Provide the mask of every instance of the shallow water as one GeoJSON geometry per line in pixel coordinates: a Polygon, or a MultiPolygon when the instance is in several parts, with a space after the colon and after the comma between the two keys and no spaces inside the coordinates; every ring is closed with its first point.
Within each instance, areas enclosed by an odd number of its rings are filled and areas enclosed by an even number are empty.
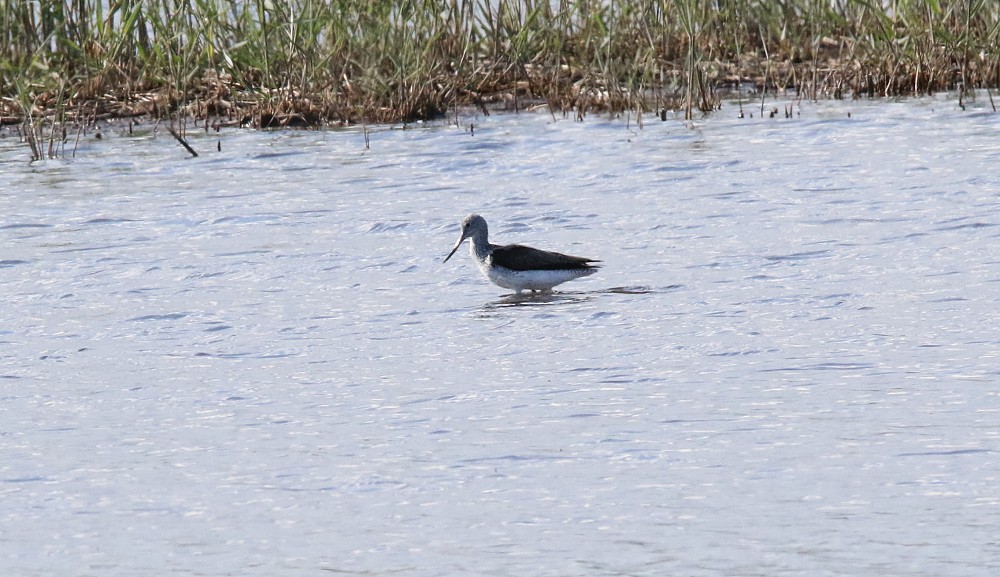
{"type": "Polygon", "coordinates": [[[0,316],[0,546],[7,575],[386,575],[987,576],[1000,571],[1000,212],[1000,118],[983,101],[963,113],[950,98],[901,102],[805,102],[796,118],[736,118],[734,103],[697,122],[589,118],[582,123],[541,114],[462,118],[463,129],[441,126],[372,131],[367,151],[361,131],[192,134],[193,160],[168,135],[106,127],[103,140],[84,139],[74,158],[27,164],[28,150],[7,132],[0,140],[0,272],[6,303],[0,316]],[[481,277],[465,250],[444,265],[462,217],[473,210],[488,218],[493,242],[520,242],[604,260],[600,273],[536,298],[513,298],[481,277]]]}

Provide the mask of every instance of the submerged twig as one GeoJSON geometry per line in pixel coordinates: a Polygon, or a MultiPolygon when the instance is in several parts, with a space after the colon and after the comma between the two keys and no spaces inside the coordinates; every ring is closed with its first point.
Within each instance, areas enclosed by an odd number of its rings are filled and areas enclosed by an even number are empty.
{"type": "Polygon", "coordinates": [[[167,129],[170,134],[194,157],[198,157],[198,154],[186,141],[172,126],[167,127],[167,129]]]}

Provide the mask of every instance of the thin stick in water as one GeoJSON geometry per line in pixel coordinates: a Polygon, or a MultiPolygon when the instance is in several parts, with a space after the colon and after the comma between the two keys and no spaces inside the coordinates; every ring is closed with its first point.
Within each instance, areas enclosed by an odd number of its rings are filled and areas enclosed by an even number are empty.
{"type": "Polygon", "coordinates": [[[168,127],[167,129],[170,134],[194,157],[199,157],[198,153],[172,128],[174,127],[168,127]]]}

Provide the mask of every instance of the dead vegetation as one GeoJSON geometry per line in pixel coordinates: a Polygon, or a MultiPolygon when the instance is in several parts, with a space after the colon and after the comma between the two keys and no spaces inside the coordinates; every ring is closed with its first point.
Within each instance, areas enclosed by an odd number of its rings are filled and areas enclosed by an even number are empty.
{"type": "Polygon", "coordinates": [[[408,122],[443,117],[465,107],[511,110],[546,104],[551,113],[582,117],[595,112],[684,110],[687,117],[716,109],[725,90],[789,91],[809,99],[917,95],[952,89],[962,98],[976,88],[995,89],[1000,82],[1000,4],[989,0],[878,3],[854,1],[818,2],[813,0],[701,2],[697,0],[540,1],[524,0],[418,0],[387,2],[360,0],[111,0],[78,0],[58,2],[5,2],[0,5],[0,40],[11,53],[1,61],[0,123],[18,125],[35,153],[41,155],[83,123],[112,118],[195,119],[206,126],[309,127],[335,124],[408,122]]]}

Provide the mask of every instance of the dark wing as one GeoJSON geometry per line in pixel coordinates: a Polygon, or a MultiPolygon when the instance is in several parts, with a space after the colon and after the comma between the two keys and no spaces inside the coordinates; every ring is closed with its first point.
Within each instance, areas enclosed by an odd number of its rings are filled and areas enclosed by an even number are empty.
{"type": "Polygon", "coordinates": [[[520,245],[509,245],[494,247],[492,254],[493,264],[517,271],[540,270],[554,270],[587,269],[597,267],[589,263],[601,262],[597,260],[567,255],[560,253],[542,250],[520,245]]]}

